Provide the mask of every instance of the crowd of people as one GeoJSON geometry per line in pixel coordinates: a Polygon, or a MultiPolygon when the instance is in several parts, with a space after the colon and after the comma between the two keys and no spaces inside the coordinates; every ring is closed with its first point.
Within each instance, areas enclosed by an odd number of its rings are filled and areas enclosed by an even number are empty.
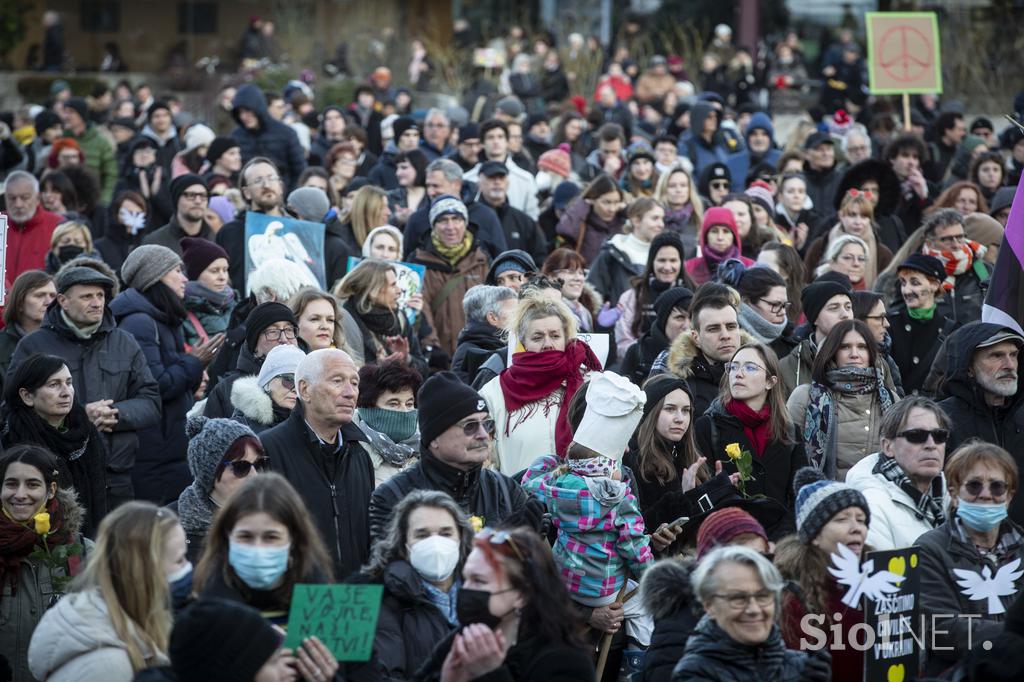
{"type": "MultiPolygon", "coordinates": [[[[7,230],[0,419],[0,680],[348,680],[673,680],[861,680],[869,654],[847,646],[867,617],[829,568],[833,558],[917,546],[928,645],[906,679],[1021,680],[1024,504],[1015,498],[1024,445],[1020,330],[981,319],[1024,160],[1024,129],[966,116],[960,103],[922,95],[905,122],[860,87],[860,47],[846,30],[824,57],[828,95],[780,141],[771,116],[796,105],[785,91],[807,76],[795,35],[778,44],[770,108],[759,107],[728,26],[719,26],[694,80],[676,57],[653,56],[643,70],[620,49],[609,54],[593,98],[574,98],[554,81],[580,42],[508,41],[510,77],[499,86],[477,83],[462,106],[422,109],[379,68],[348,102],[323,102],[301,81],[268,93],[251,83],[223,86],[214,118],[199,121],[175,96],[118,82],[107,97],[78,98],[58,79],[48,101],[29,105],[0,130],[7,230]],[[296,584],[382,585],[383,594],[369,661],[340,661],[317,636],[283,646],[296,584]],[[322,263],[292,256],[253,260],[247,222],[297,218],[322,227],[322,263]],[[975,598],[956,581],[965,573],[1009,576],[996,596],[975,598]],[[812,651],[807,615],[821,615],[829,646],[812,651]]],[[[420,51],[419,87],[431,67],[420,51]]]]}

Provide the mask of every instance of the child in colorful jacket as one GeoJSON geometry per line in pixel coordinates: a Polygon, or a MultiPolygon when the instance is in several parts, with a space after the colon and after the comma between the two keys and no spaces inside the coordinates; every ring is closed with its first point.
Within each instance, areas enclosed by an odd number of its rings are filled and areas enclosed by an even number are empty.
{"type": "MultiPolygon", "coordinates": [[[[563,461],[552,455],[541,457],[528,469],[523,479],[524,487],[544,502],[557,530],[557,538],[553,548],[554,557],[572,600],[591,608],[606,606],[617,600],[624,585],[628,591],[635,589],[642,572],[655,563],[636,498],[626,482],[622,481],[621,460],[629,440],[641,420],[645,394],[629,380],[611,372],[592,374],[586,394],[586,412],[567,451],[567,459],[563,461]]],[[[653,622],[643,609],[639,599],[631,599],[623,605],[626,633],[642,648],[649,644],[653,622]]]]}

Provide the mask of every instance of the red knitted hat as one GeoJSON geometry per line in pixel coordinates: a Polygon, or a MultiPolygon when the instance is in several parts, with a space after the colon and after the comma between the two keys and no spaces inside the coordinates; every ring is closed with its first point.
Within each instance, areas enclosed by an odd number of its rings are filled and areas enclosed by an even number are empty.
{"type": "Polygon", "coordinates": [[[539,170],[545,170],[556,174],[563,178],[568,178],[572,170],[571,163],[571,158],[566,145],[560,145],[558,148],[552,149],[541,154],[537,162],[537,166],[539,170]]]}
{"type": "Polygon", "coordinates": [[[727,545],[737,536],[748,533],[762,537],[768,542],[766,532],[760,523],[746,511],[736,507],[727,507],[710,513],[700,526],[697,536],[697,555],[698,559],[716,547],[727,545]]]}

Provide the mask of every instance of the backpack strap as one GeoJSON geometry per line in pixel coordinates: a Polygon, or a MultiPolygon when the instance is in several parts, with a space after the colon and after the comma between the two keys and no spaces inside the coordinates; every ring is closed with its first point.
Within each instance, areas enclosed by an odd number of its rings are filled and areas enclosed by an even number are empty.
{"type": "Polygon", "coordinates": [[[443,287],[431,301],[430,304],[432,313],[436,317],[440,308],[454,291],[456,287],[460,285],[464,280],[466,276],[465,274],[459,274],[446,281],[443,287]]]}
{"type": "Polygon", "coordinates": [[[587,224],[585,219],[583,219],[580,224],[580,228],[578,234],[575,247],[575,252],[581,255],[582,251],[581,251],[584,241],[587,230],[587,224]]]}
{"type": "MultiPolygon", "coordinates": [[[[192,324],[199,337],[199,343],[206,343],[209,339],[208,335],[200,321],[193,311],[187,311],[187,318],[192,324]]],[[[190,351],[193,347],[191,345],[186,343],[185,346],[186,352],[190,351]]]]}

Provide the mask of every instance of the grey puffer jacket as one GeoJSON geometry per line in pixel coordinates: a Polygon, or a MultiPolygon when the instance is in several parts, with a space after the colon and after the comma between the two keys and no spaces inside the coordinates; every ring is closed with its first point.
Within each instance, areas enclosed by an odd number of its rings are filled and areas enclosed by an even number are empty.
{"type": "Polygon", "coordinates": [[[84,405],[104,399],[113,400],[113,407],[118,410],[118,421],[112,432],[102,434],[106,442],[108,454],[107,470],[126,473],[133,467],[139,444],[137,431],[159,425],[161,418],[161,401],[159,388],[141,348],[131,334],[116,327],[111,312],[106,309],[99,329],[87,340],[80,339],[62,318],[60,306],[55,299],[47,311],[40,329],[23,338],[15,350],[6,376],[10,380],[21,361],[35,353],[53,354],[64,359],[72,375],[77,399],[84,405]]]}
{"type": "Polygon", "coordinates": [[[672,682],[704,681],[727,682],[777,682],[783,680],[793,682],[813,679],[804,675],[808,654],[786,649],[778,625],[774,625],[767,641],[755,647],[741,644],[732,639],[711,617],[704,616],[687,642],[685,653],[673,672],[672,682]]]}

